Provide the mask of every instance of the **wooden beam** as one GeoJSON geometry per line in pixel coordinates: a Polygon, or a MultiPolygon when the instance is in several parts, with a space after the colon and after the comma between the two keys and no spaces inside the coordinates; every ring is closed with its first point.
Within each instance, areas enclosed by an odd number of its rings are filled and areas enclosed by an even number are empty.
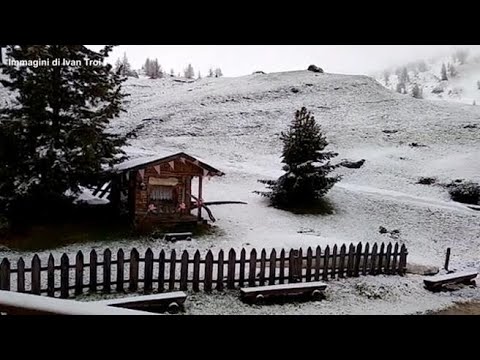
{"type": "Polygon", "coordinates": [[[112,187],[112,183],[111,181],[99,195],[99,198],[103,198],[106,194],[111,188],[112,187]]]}
{"type": "MultiPolygon", "coordinates": [[[[199,183],[198,198],[199,200],[197,201],[203,201],[202,193],[203,189],[203,176],[199,176],[199,183]]],[[[199,203],[198,206],[198,221],[201,221],[202,219],[202,205],[201,207],[199,203]]]]}

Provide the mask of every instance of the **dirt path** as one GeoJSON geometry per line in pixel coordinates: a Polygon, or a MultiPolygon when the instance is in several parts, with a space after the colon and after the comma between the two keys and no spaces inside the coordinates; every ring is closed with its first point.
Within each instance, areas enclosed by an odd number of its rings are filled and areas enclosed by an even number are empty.
{"type": "Polygon", "coordinates": [[[453,306],[443,310],[436,312],[430,314],[433,315],[480,315],[480,302],[471,302],[467,303],[463,303],[454,305],[453,306]]]}

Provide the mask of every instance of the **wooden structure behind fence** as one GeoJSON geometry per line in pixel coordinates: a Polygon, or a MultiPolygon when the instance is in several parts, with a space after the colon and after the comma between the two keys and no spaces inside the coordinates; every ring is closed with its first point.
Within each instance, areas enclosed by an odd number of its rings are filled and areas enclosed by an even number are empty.
{"type": "Polygon", "coordinates": [[[245,248],[238,252],[232,249],[226,253],[221,249],[215,256],[210,250],[203,257],[198,250],[193,255],[186,251],[178,255],[174,249],[168,255],[163,250],[156,254],[149,248],[142,257],[136,249],[131,250],[128,259],[122,249],[118,251],[114,260],[110,250],[106,248],[100,260],[96,251],[92,250],[86,260],[80,250],[73,259],[66,254],[62,254],[59,265],[51,254],[46,264],[42,264],[38,254],[33,257],[30,267],[26,267],[24,260],[20,258],[14,268],[6,257],[0,264],[0,290],[14,291],[54,297],[67,298],[85,293],[137,292],[141,289],[145,293],[179,290],[208,291],[279,284],[298,282],[323,281],[336,278],[355,277],[362,275],[404,275],[407,262],[407,250],[405,245],[393,244],[360,244],[354,244],[313,249],[271,250],[268,255],[265,249],[258,252],[255,248],[247,255],[245,248]]]}

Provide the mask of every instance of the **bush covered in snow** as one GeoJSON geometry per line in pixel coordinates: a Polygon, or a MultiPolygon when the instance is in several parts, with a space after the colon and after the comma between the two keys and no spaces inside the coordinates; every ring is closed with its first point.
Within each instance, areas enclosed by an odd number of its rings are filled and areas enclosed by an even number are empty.
{"type": "Polygon", "coordinates": [[[447,185],[448,190],[451,198],[455,201],[463,203],[476,205],[480,205],[480,184],[469,181],[468,182],[456,183],[458,182],[453,182],[447,185]]]}

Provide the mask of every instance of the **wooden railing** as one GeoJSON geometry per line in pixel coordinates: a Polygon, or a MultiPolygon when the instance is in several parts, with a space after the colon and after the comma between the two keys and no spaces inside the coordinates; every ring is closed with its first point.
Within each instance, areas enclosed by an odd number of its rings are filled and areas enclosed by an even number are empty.
{"type": "Polygon", "coordinates": [[[125,253],[121,248],[113,259],[111,250],[106,249],[100,259],[96,251],[92,250],[89,255],[89,261],[85,263],[84,254],[80,250],[72,260],[66,253],[62,255],[58,264],[51,253],[45,267],[37,254],[32,258],[30,267],[26,267],[24,259],[20,258],[14,268],[8,259],[3,259],[0,265],[0,290],[14,291],[54,297],[67,298],[83,294],[86,290],[90,293],[128,292],[136,292],[141,289],[145,293],[179,290],[207,291],[229,289],[307,281],[315,281],[364,275],[404,275],[407,262],[407,248],[396,243],[365,245],[359,243],[356,247],[354,244],[313,249],[271,250],[268,256],[266,250],[251,250],[248,257],[245,248],[238,253],[232,248],[226,255],[222,249],[215,255],[209,250],[204,257],[198,250],[192,256],[185,250],[179,257],[174,249],[166,257],[166,252],[161,250],[156,257],[152,250],[148,249],[142,258],[136,249],[131,249],[129,258],[125,258],[125,253]]]}

